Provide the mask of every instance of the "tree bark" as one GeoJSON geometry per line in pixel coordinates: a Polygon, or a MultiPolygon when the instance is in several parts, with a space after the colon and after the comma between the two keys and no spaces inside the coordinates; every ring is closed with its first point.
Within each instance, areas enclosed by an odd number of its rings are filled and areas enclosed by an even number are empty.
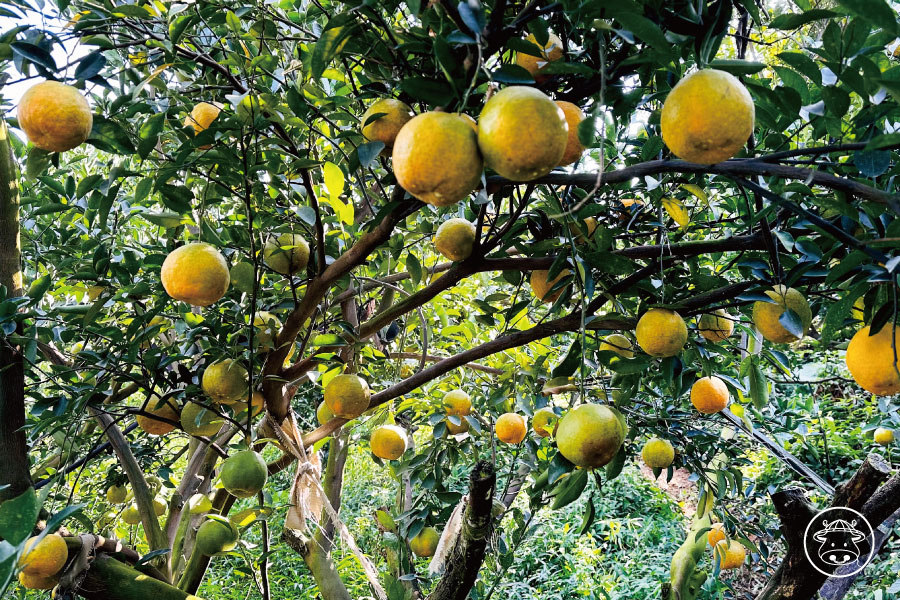
{"type": "Polygon", "coordinates": [[[432,593],[428,596],[428,600],[465,600],[475,583],[486,553],[486,549],[492,529],[492,512],[496,478],[494,467],[486,461],[481,461],[475,465],[470,475],[468,498],[462,530],[447,560],[446,571],[432,593]]]}
{"type": "MultiPolygon", "coordinates": [[[[0,489],[0,502],[19,496],[32,485],[29,469],[27,439],[24,429],[25,421],[25,405],[24,392],[25,382],[24,361],[20,348],[11,345],[5,336],[0,336],[0,455],[3,459],[0,463],[0,486],[7,486],[0,489]]],[[[0,120],[0,283],[6,290],[6,297],[20,297],[23,293],[19,228],[19,209],[18,170],[10,143],[8,129],[5,121],[0,120]]]]}

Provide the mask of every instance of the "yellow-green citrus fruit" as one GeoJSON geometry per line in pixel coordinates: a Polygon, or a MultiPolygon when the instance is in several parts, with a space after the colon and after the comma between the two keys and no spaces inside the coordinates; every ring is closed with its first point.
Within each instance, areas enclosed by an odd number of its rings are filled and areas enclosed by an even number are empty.
{"type": "Polygon", "coordinates": [[[37,575],[32,575],[23,571],[18,574],[18,579],[20,583],[24,588],[34,590],[51,590],[57,585],[59,581],[58,577],[53,576],[45,577],[37,575]]]}
{"type": "Polygon", "coordinates": [[[642,315],[637,324],[635,332],[638,345],[649,355],[659,357],[675,356],[681,351],[687,340],[688,334],[687,327],[682,317],[675,311],[659,308],[652,308],[642,315]]]}
{"type": "Polygon", "coordinates": [[[894,440],[894,432],[886,428],[880,427],[875,430],[874,435],[874,440],[877,444],[885,446],[890,445],[894,440]]]}
{"type": "Polygon", "coordinates": [[[653,438],[646,442],[642,449],[641,455],[645,464],[652,469],[665,469],[669,467],[674,460],[675,454],[674,448],[669,441],[659,438],[653,438]]]}
{"type": "Polygon", "coordinates": [[[714,164],[728,159],[736,155],[746,143],[754,128],[755,110],[752,98],[743,84],[733,75],[719,70],[705,69],[693,73],[682,79],[669,93],[664,103],[661,114],[661,131],[664,142],[675,155],[685,160],[705,164],[714,164]]]}
{"type": "Polygon", "coordinates": [[[764,292],[775,302],[758,301],[754,302],[752,316],[754,324],[764,338],[771,342],[778,343],[790,343],[801,339],[790,332],[778,321],[788,308],[799,316],[804,336],[812,320],[812,313],[808,301],[798,290],[781,285],[777,285],[771,290],[764,292]]]}
{"type": "Polygon", "coordinates": [[[476,236],[475,225],[464,218],[452,218],[442,223],[437,230],[434,240],[435,247],[443,256],[452,261],[462,261],[471,255],[476,236]]]}
{"type": "Polygon", "coordinates": [[[576,162],[582,155],[585,149],[581,143],[578,134],[579,124],[585,119],[585,115],[579,107],[571,102],[563,101],[555,101],[563,112],[568,126],[568,138],[563,156],[557,166],[565,166],[576,162]]]}
{"type": "Polygon", "coordinates": [[[136,420],[138,425],[142,430],[151,435],[164,435],[174,430],[176,425],[167,421],[179,422],[180,414],[176,402],[171,399],[164,400],[153,394],[149,399],[144,410],[148,415],[137,415],[136,420]]]}
{"type": "Polygon", "coordinates": [[[631,341],[625,336],[621,334],[612,334],[607,336],[606,336],[599,346],[599,351],[611,351],[625,358],[633,358],[634,354],[631,341]]]}
{"type": "Polygon", "coordinates": [[[229,521],[221,521],[212,519],[208,519],[199,528],[196,535],[196,548],[204,555],[209,556],[213,556],[233,550],[236,547],[239,540],[239,532],[236,526],[229,521]]]}
{"type": "Polygon", "coordinates": [[[530,278],[530,283],[534,296],[545,303],[549,304],[555,302],[560,296],[564,290],[565,286],[550,294],[551,289],[561,280],[571,274],[571,270],[563,269],[552,281],[548,280],[549,270],[540,270],[532,271],[530,278]]]}
{"type": "Polygon", "coordinates": [[[90,107],[86,99],[75,87],[54,81],[45,81],[32,86],[24,93],[19,102],[17,115],[19,127],[23,130],[34,146],[50,152],[63,152],[77,147],[89,137],[92,127],[93,119],[90,107]]]}
{"type": "Polygon", "coordinates": [[[607,406],[598,404],[584,404],[576,407],[566,413],[558,423],[556,435],[557,446],[564,457],[577,466],[586,467],[599,467],[605,465],[615,456],[625,437],[625,427],[617,414],[607,406]]]}
{"type": "Polygon", "coordinates": [[[400,130],[393,147],[392,158],[395,176],[399,184],[409,193],[423,202],[436,206],[447,206],[458,202],[469,195],[480,182],[483,166],[476,136],[469,124],[452,113],[426,112],[413,118],[400,130]]]}
{"type": "Polygon", "coordinates": [[[715,376],[699,378],[693,385],[691,389],[690,396],[691,402],[698,411],[704,414],[713,414],[719,412],[728,406],[730,398],[730,394],[726,385],[721,379],[715,376]]]}
{"type": "Polygon", "coordinates": [[[263,260],[271,269],[280,274],[285,275],[293,274],[303,270],[307,266],[310,253],[309,244],[298,234],[283,233],[274,238],[267,240],[263,249],[263,260]]]}
{"type": "Polygon", "coordinates": [[[373,454],[378,457],[385,460],[395,460],[401,457],[408,447],[408,436],[406,430],[401,427],[394,425],[387,425],[376,428],[372,433],[370,443],[370,447],[373,454]]]}
{"type": "Polygon", "coordinates": [[[190,514],[194,515],[205,514],[212,510],[212,503],[208,495],[199,493],[194,495],[189,499],[188,506],[190,514]]]}
{"type": "Polygon", "coordinates": [[[181,412],[180,422],[183,430],[190,435],[206,437],[214,436],[221,428],[225,420],[214,411],[204,407],[197,403],[193,402],[188,402],[183,408],[181,412]]]}
{"type": "Polygon", "coordinates": [[[318,406],[316,412],[316,417],[319,424],[323,425],[333,419],[335,415],[323,400],[318,406]]]}
{"type": "Polygon", "coordinates": [[[598,226],[598,220],[594,217],[587,217],[580,225],[572,222],[567,225],[570,232],[575,238],[576,244],[583,244],[592,238],[598,226]]]}
{"type": "Polygon", "coordinates": [[[229,269],[224,257],[212,245],[204,243],[188,243],[174,250],[166,257],[161,268],[161,280],[166,291],[172,298],[197,306],[209,306],[223,297],[227,291],[230,283],[229,269]]]}
{"type": "Polygon", "coordinates": [[[54,575],[62,569],[68,559],[68,550],[64,539],[58,533],[46,534],[39,542],[37,536],[32,537],[26,542],[24,552],[19,558],[18,565],[26,574],[41,577],[49,577],[54,575]]]}
{"type": "Polygon", "coordinates": [[[449,418],[445,422],[447,430],[451,435],[457,435],[469,432],[470,426],[468,420],[463,417],[460,417],[460,424],[458,425],[454,424],[449,418]]]}
{"type": "Polygon", "coordinates": [[[235,453],[225,460],[221,468],[220,479],[224,488],[232,495],[239,498],[247,498],[256,495],[265,485],[268,475],[268,468],[261,455],[251,450],[246,450],[235,453]]]}
{"type": "MultiPolygon", "coordinates": [[[[282,328],[282,323],[276,316],[269,312],[265,311],[258,311],[254,317],[254,342],[258,349],[263,352],[268,352],[275,349],[275,343],[282,328]]],[[[295,351],[295,346],[290,342],[285,360],[286,361],[290,360],[295,351]]]]}
{"type": "Polygon", "coordinates": [[[106,491],[106,499],[111,504],[120,504],[124,503],[127,497],[127,490],[124,486],[112,485],[106,491]]]}
{"type": "Polygon", "coordinates": [[[243,293],[252,293],[255,283],[254,268],[252,263],[246,261],[242,261],[235,264],[230,270],[230,283],[235,289],[243,293]]]}
{"type": "Polygon", "coordinates": [[[154,497],[152,501],[154,512],[157,516],[161,516],[166,513],[168,506],[164,499],[158,497],[154,497]]]}
{"type": "Polygon", "coordinates": [[[248,374],[245,368],[235,360],[229,359],[223,359],[208,366],[204,372],[201,381],[201,386],[205,394],[214,402],[228,404],[246,400],[248,392],[248,374]]]}
{"type": "Polygon", "coordinates": [[[477,121],[471,116],[467,114],[463,113],[453,113],[457,116],[464,120],[473,130],[477,135],[477,121]]]}
{"type": "Polygon", "coordinates": [[[707,534],[707,543],[714,549],[719,542],[726,539],[726,534],[724,530],[724,525],[721,523],[713,523],[707,534]]]}
{"type": "Polygon", "coordinates": [[[131,525],[135,525],[139,523],[141,519],[140,517],[140,513],[135,503],[133,503],[126,507],[122,513],[122,519],[126,524],[131,525]]]}
{"type": "Polygon", "coordinates": [[[532,427],[536,434],[541,437],[549,437],[553,435],[556,429],[559,419],[553,410],[548,407],[544,407],[535,412],[532,418],[532,427]]]}
{"type": "Polygon", "coordinates": [[[522,52],[516,52],[516,64],[525,69],[532,75],[536,82],[540,82],[548,78],[541,74],[546,68],[549,63],[560,60],[563,56],[563,45],[561,39],[557,36],[549,33],[547,43],[543,47],[537,41],[534,35],[530,34],[525,39],[535,45],[541,52],[541,56],[535,56],[522,52]]]}
{"type": "Polygon", "coordinates": [[[527,421],[524,416],[514,413],[506,413],[497,418],[495,425],[495,434],[500,441],[510,444],[518,444],[523,441],[527,433],[527,421]]]}
{"type": "Polygon", "coordinates": [[[363,136],[370,141],[380,141],[388,148],[392,147],[401,128],[413,118],[413,111],[409,106],[401,101],[390,98],[385,98],[376,101],[366,110],[361,119],[363,136]]]}
{"type": "Polygon", "coordinates": [[[443,399],[443,405],[448,416],[465,416],[471,414],[472,410],[472,404],[469,395],[463,390],[457,389],[446,393],[443,399]]]}
{"type": "Polygon", "coordinates": [[[718,342],[723,341],[732,335],[734,328],[734,324],[732,318],[726,313],[724,309],[719,309],[709,313],[703,314],[698,321],[698,330],[705,339],[712,342],[718,342]]]}
{"type": "MultiPolygon", "coordinates": [[[[201,102],[194,106],[191,112],[186,118],[184,123],[185,127],[192,127],[194,131],[194,136],[209,128],[212,123],[219,115],[221,111],[221,107],[216,104],[205,102],[201,102]]],[[[207,149],[212,146],[201,146],[201,149],[207,149]]]]}
{"type": "Polygon", "coordinates": [[[433,556],[436,550],[440,537],[436,529],[432,527],[425,527],[413,538],[409,542],[409,547],[416,556],[421,557],[429,557],[433,556]]]}
{"type": "Polygon", "coordinates": [[[892,395],[900,392],[900,376],[897,371],[900,366],[900,359],[894,360],[894,348],[900,354],[900,328],[887,323],[876,335],[870,335],[870,326],[865,326],[854,335],[847,348],[845,360],[852,377],[860,387],[873,394],[880,396],[892,395]]]}
{"type": "Polygon", "coordinates": [[[505,178],[515,181],[529,181],[547,174],[551,169],[559,164],[565,152],[568,140],[568,126],[563,110],[541,91],[535,88],[522,86],[510,86],[498,92],[485,105],[478,120],[478,143],[486,165],[505,178]]]}
{"type": "Polygon", "coordinates": [[[347,419],[353,419],[359,416],[368,408],[370,400],[370,390],[366,381],[357,375],[349,374],[344,374],[334,377],[324,389],[324,401],[334,415],[347,419]]]}
{"type": "Polygon", "coordinates": [[[714,550],[720,561],[720,569],[725,570],[735,569],[741,567],[746,559],[746,549],[741,543],[736,540],[721,540],[715,545],[714,550]]]}

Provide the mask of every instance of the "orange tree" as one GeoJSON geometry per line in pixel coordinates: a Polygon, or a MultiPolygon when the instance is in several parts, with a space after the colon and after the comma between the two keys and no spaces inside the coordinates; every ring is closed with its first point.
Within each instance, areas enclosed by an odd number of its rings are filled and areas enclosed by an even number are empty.
{"type": "MultiPolygon", "coordinates": [[[[750,489],[741,468],[748,445],[762,443],[834,504],[852,506],[879,524],[897,509],[900,480],[874,455],[838,490],[771,440],[796,426],[797,412],[769,390],[772,373],[789,372],[808,354],[845,346],[859,404],[898,392],[895,339],[898,116],[897,15],[885,0],[839,0],[824,8],[796,1],[797,9],[752,0],[678,1],[434,2],[117,3],[60,0],[41,15],[21,2],[4,1],[3,13],[25,20],[0,38],[6,83],[28,86],[0,140],[0,445],[0,581],[93,598],[184,598],[196,592],[213,557],[236,549],[243,528],[260,527],[264,543],[250,562],[268,598],[268,557],[284,546],[301,553],[326,600],[351,597],[330,555],[335,541],[351,545],[377,598],[491,596],[477,575],[495,534],[521,541],[536,509],[563,507],[590,489],[603,494],[633,455],[658,470],[686,467],[700,483],[700,511],[662,589],[666,598],[695,598],[718,569],[783,558],[761,598],[811,598],[826,579],[803,562],[798,536],[814,509],[797,487],[773,493],[788,548],[773,544],[735,500],[750,489]],[[339,518],[344,465],[351,445],[367,446],[398,484],[397,504],[378,513],[388,560],[380,571],[361,553],[339,518]],[[274,520],[270,476],[287,469],[290,511],[274,520]],[[456,465],[471,467],[467,490],[450,477],[456,465]],[[112,449],[117,463],[81,480],[112,449]],[[414,560],[437,553],[430,578],[414,560]],[[34,532],[40,552],[24,542],[34,532]]],[[[886,425],[895,406],[883,397],[877,401],[886,425]]],[[[589,502],[583,529],[595,518],[589,502]]]]}

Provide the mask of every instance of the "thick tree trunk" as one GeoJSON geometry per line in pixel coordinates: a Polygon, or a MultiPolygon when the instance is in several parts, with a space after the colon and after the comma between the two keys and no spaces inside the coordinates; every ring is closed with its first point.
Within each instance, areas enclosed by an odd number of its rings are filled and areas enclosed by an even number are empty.
{"type": "Polygon", "coordinates": [[[92,562],[87,574],[78,591],[79,595],[89,600],[200,600],[199,598],[133,568],[115,559],[105,555],[100,555],[92,562]]]}
{"type": "MultiPolygon", "coordinates": [[[[807,500],[803,490],[796,488],[789,488],[772,494],[773,503],[782,523],[781,527],[787,546],[787,552],[782,563],[755,600],[809,600],[815,597],[828,578],[813,567],[806,556],[803,537],[807,526],[819,511],[807,500]]],[[[875,528],[900,507],[900,475],[895,476],[883,486],[890,474],[890,468],[879,455],[870,455],[849,481],[837,487],[831,507],[849,507],[862,513],[875,528]]]]}
{"type": "Polygon", "coordinates": [[[446,571],[432,593],[428,596],[428,600],[465,600],[475,583],[485,557],[487,545],[492,531],[492,513],[496,479],[494,467],[486,461],[481,461],[475,465],[470,475],[468,501],[465,512],[462,530],[447,560],[446,571]]]}
{"type": "MultiPolygon", "coordinates": [[[[25,433],[24,362],[20,349],[9,344],[5,337],[0,336],[0,455],[3,459],[0,463],[0,487],[0,502],[19,496],[32,485],[29,469],[27,441],[25,433]]],[[[0,286],[6,288],[6,297],[18,297],[23,294],[19,226],[18,170],[10,143],[8,129],[5,121],[0,120],[0,286]]]]}

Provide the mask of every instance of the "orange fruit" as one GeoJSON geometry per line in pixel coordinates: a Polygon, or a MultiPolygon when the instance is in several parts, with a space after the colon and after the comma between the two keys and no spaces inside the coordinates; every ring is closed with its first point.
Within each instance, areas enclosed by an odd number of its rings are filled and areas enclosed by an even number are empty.
{"type": "MultiPolygon", "coordinates": [[[[194,131],[195,136],[210,127],[212,123],[219,115],[221,111],[221,106],[212,103],[204,102],[200,102],[193,107],[190,114],[185,118],[184,127],[192,127],[194,131]]],[[[202,149],[206,149],[211,146],[203,146],[202,149]]]]}
{"type": "Polygon", "coordinates": [[[698,330],[705,339],[712,342],[718,342],[723,341],[732,335],[734,328],[734,324],[732,318],[726,313],[724,309],[719,309],[709,313],[703,314],[698,321],[698,330]]]}
{"type": "Polygon", "coordinates": [[[220,479],[224,488],[232,495],[238,498],[248,498],[256,495],[266,485],[268,474],[268,466],[260,454],[251,450],[244,450],[231,455],[223,462],[220,473],[220,479]]]}
{"type": "Polygon", "coordinates": [[[879,396],[888,396],[900,392],[900,376],[897,371],[900,366],[900,359],[894,360],[894,347],[900,355],[900,327],[887,323],[876,335],[870,335],[870,326],[865,326],[854,335],[847,348],[845,360],[852,377],[866,391],[879,396]]]}
{"type": "Polygon", "coordinates": [[[549,270],[540,270],[532,271],[530,278],[530,283],[534,296],[545,303],[551,304],[559,298],[565,288],[561,288],[551,294],[550,291],[559,281],[568,276],[571,275],[571,271],[567,269],[563,269],[552,281],[548,281],[549,270]]]}
{"type": "Polygon", "coordinates": [[[714,548],[721,541],[726,539],[726,535],[723,523],[713,523],[707,534],[707,541],[710,546],[714,548]]]}
{"type": "Polygon", "coordinates": [[[137,415],[136,420],[138,425],[142,430],[151,435],[164,435],[174,430],[176,425],[159,419],[165,419],[169,421],[179,422],[180,414],[176,402],[170,399],[164,401],[156,395],[152,395],[148,401],[144,411],[154,416],[142,415],[137,415]]]}
{"type": "Polygon", "coordinates": [[[671,443],[667,440],[659,438],[653,438],[646,442],[642,449],[641,455],[645,464],[652,469],[666,469],[673,463],[675,455],[675,450],[671,443]]]}
{"type": "Polygon", "coordinates": [[[50,152],[61,152],[73,149],[83,143],[89,136],[92,128],[93,120],[91,109],[86,99],[75,87],[54,81],[44,81],[29,88],[20,99],[17,114],[19,126],[25,133],[34,146],[50,152]]]}
{"type": "Polygon", "coordinates": [[[786,330],[779,320],[784,312],[789,309],[799,316],[804,334],[812,321],[812,313],[808,302],[803,294],[797,290],[783,285],[776,285],[773,289],[765,292],[774,302],[758,301],[753,303],[752,317],[754,324],[766,340],[776,343],[790,343],[801,339],[786,330]]]}
{"type": "Polygon", "coordinates": [[[578,132],[579,124],[585,119],[585,115],[577,105],[566,101],[556,101],[556,103],[562,110],[568,126],[568,136],[563,158],[559,161],[558,166],[565,166],[576,162],[582,155],[585,149],[579,139],[578,132]]]}
{"type": "Polygon", "coordinates": [[[693,385],[691,389],[690,396],[691,402],[698,411],[704,414],[713,414],[719,412],[728,406],[730,398],[730,394],[726,385],[720,378],[713,376],[699,378],[693,385]]]}
{"type": "Polygon", "coordinates": [[[468,420],[463,417],[460,417],[460,424],[456,425],[449,419],[445,420],[446,427],[449,434],[453,435],[457,435],[469,432],[470,426],[468,420]]]}
{"type": "Polygon", "coordinates": [[[469,395],[463,390],[457,389],[446,393],[443,399],[443,405],[448,416],[465,416],[471,414],[472,410],[472,404],[469,395]]]}
{"type": "Polygon", "coordinates": [[[600,351],[611,351],[625,358],[633,358],[634,354],[631,341],[625,336],[621,334],[612,334],[605,337],[598,349],[600,351]]]}
{"type": "Polygon", "coordinates": [[[57,574],[64,566],[68,558],[68,550],[65,540],[58,533],[46,534],[39,542],[37,536],[32,537],[26,542],[23,554],[18,558],[18,565],[27,575],[47,578],[57,574]]]}
{"type": "Polygon", "coordinates": [[[440,207],[454,204],[467,197],[479,185],[483,168],[483,162],[478,147],[478,140],[470,125],[466,121],[451,113],[435,112],[426,112],[415,117],[403,126],[396,138],[393,148],[392,159],[396,179],[403,189],[423,202],[440,207]]]}
{"type": "Polygon", "coordinates": [[[425,527],[413,538],[409,542],[409,547],[416,556],[421,557],[429,557],[433,556],[437,548],[440,536],[435,528],[431,527],[425,527]]]}
{"type": "Polygon", "coordinates": [[[201,386],[204,392],[213,402],[226,404],[230,404],[241,401],[246,402],[248,390],[248,374],[245,368],[237,361],[230,359],[222,359],[208,366],[201,377],[201,386]]]}
{"type": "Polygon", "coordinates": [[[172,298],[197,306],[209,306],[223,297],[228,289],[230,281],[229,269],[226,260],[219,251],[209,244],[203,243],[188,243],[170,252],[161,266],[161,280],[166,291],[172,298]]]}
{"type": "Polygon", "coordinates": [[[884,446],[891,445],[894,441],[894,432],[888,428],[878,427],[874,433],[874,441],[878,444],[884,446]]]}
{"type": "Polygon", "coordinates": [[[334,415],[347,419],[353,419],[359,416],[368,408],[370,400],[370,390],[366,381],[357,375],[351,374],[343,374],[335,377],[326,385],[324,392],[324,401],[334,415]]]}
{"type": "Polygon", "coordinates": [[[335,415],[324,401],[322,401],[317,408],[316,413],[317,422],[321,425],[323,425],[333,419],[335,415]]]}
{"type": "Polygon", "coordinates": [[[541,56],[535,56],[522,52],[516,52],[516,64],[525,69],[532,75],[536,82],[540,82],[546,80],[547,76],[541,74],[546,68],[549,63],[560,60],[563,56],[564,52],[562,41],[559,37],[553,34],[549,34],[546,44],[542,46],[537,41],[534,35],[530,34],[525,39],[535,45],[541,51],[541,56]]]}
{"type": "Polygon", "coordinates": [[[617,453],[624,440],[626,432],[623,420],[608,406],[597,404],[582,404],[570,410],[560,419],[556,433],[556,438],[558,449],[566,459],[578,466],[585,467],[599,467],[608,463],[617,453]]]}
{"type": "Polygon", "coordinates": [[[274,238],[267,239],[263,249],[263,258],[266,265],[279,274],[286,275],[297,273],[306,268],[310,254],[309,246],[305,239],[299,234],[283,233],[274,238]]]}
{"type": "Polygon", "coordinates": [[[563,157],[568,143],[568,125],[563,110],[541,91],[535,88],[522,86],[511,86],[500,91],[488,100],[481,113],[478,123],[478,144],[486,165],[507,179],[514,181],[529,181],[545,175],[558,165],[563,157]]]}
{"type": "Polygon", "coordinates": [[[664,142],[675,155],[685,160],[705,164],[714,164],[728,159],[736,155],[746,143],[754,128],[755,110],[752,98],[743,84],[731,74],[716,69],[703,69],[684,77],[668,94],[661,112],[661,131],[664,142]]]}
{"type": "Polygon", "coordinates": [[[510,444],[520,444],[524,439],[527,432],[527,421],[524,416],[514,413],[506,413],[497,418],[495,425],[495,432],[498,439],[503,442],[510,444]]]}
{"type": "Polygon", "coordinates": [[[649,355],[659,357],[675,356],[681,351],[687,340],[687,327],[682,317],[675,311],[659,308],[652,308],[642,315],[637,324],[635,332],[638,345],[649,355]]]}
{"type": "Polygon", "coordinates": [[[452,261],[462,261],[471,255],[476,237],[475,225],[464,218],[452,218],[442,223],[437,230],[434,240],[435,249],[448,259],[452,261]]]}
{"type": "Polygon", "coordinates": [[[370,440],[370,448],[373,454],[378,457],[385,460],[396,460],[402,456],[408,447],[408,434],[404,428],[394,425],[386,425],[377,428],[373,431],[370,440]]]}
{"type": "Polygon", "coordinates": [[[213,411],[194,402],[188,402],[181,411],[180,422],[183,430],[190,435],[207,437],[214,436],[220,429],[224,422],[224,419],[213,411]]]}
{"type": "Polygon", "coordinates": [[[196,549],[202,554],[206,556],[212,556],[230,551],[236,547],[240,537],[238,529],[234,524],[227,520],[222,521],[215,519],[208,519],[199,528],[196,535],[196,549]]]}
{"type": "Polygon", "coordinates": [[[59,580],[56,576],[44,577],[37,575],[31,575],[23,571],[18,574],[18,579],[20,583],[24,588],[34,590],[51,590],[58,584],[59,580]]]}
{"type": "Polygon", "coordinates": [[[714,546],[714,550],[720,561],[720,569],[725,570],[735,569],[742,566],[746,558],[746,549],[739,541],[733,540],[721,540],[714,546]]]}
{"type": "Polygon", "coordinates": [[[128,493],[125,486],[113,485],[106,490],[106,500],[111,504],[123,504],[127,498],[128,493]]]}
{"type": "Polygon", "coordinates": [[[555,413],[552,408],[544,407],[535,412],[532,419],[532,427],[535,433],[541,437],[549,437],[553,435],[557,427],[559,418],[555,413]]]}
{"type": "Polygon", "coordinates": [[[365,111],[361,120],[363,136],[370,141],[379,141],[385,144],[386,148],[392,147],[401,128],[413,118],[414,114],[411,108],[403,102],[392,98],[384,98],[376,101],[365,111]]]}

